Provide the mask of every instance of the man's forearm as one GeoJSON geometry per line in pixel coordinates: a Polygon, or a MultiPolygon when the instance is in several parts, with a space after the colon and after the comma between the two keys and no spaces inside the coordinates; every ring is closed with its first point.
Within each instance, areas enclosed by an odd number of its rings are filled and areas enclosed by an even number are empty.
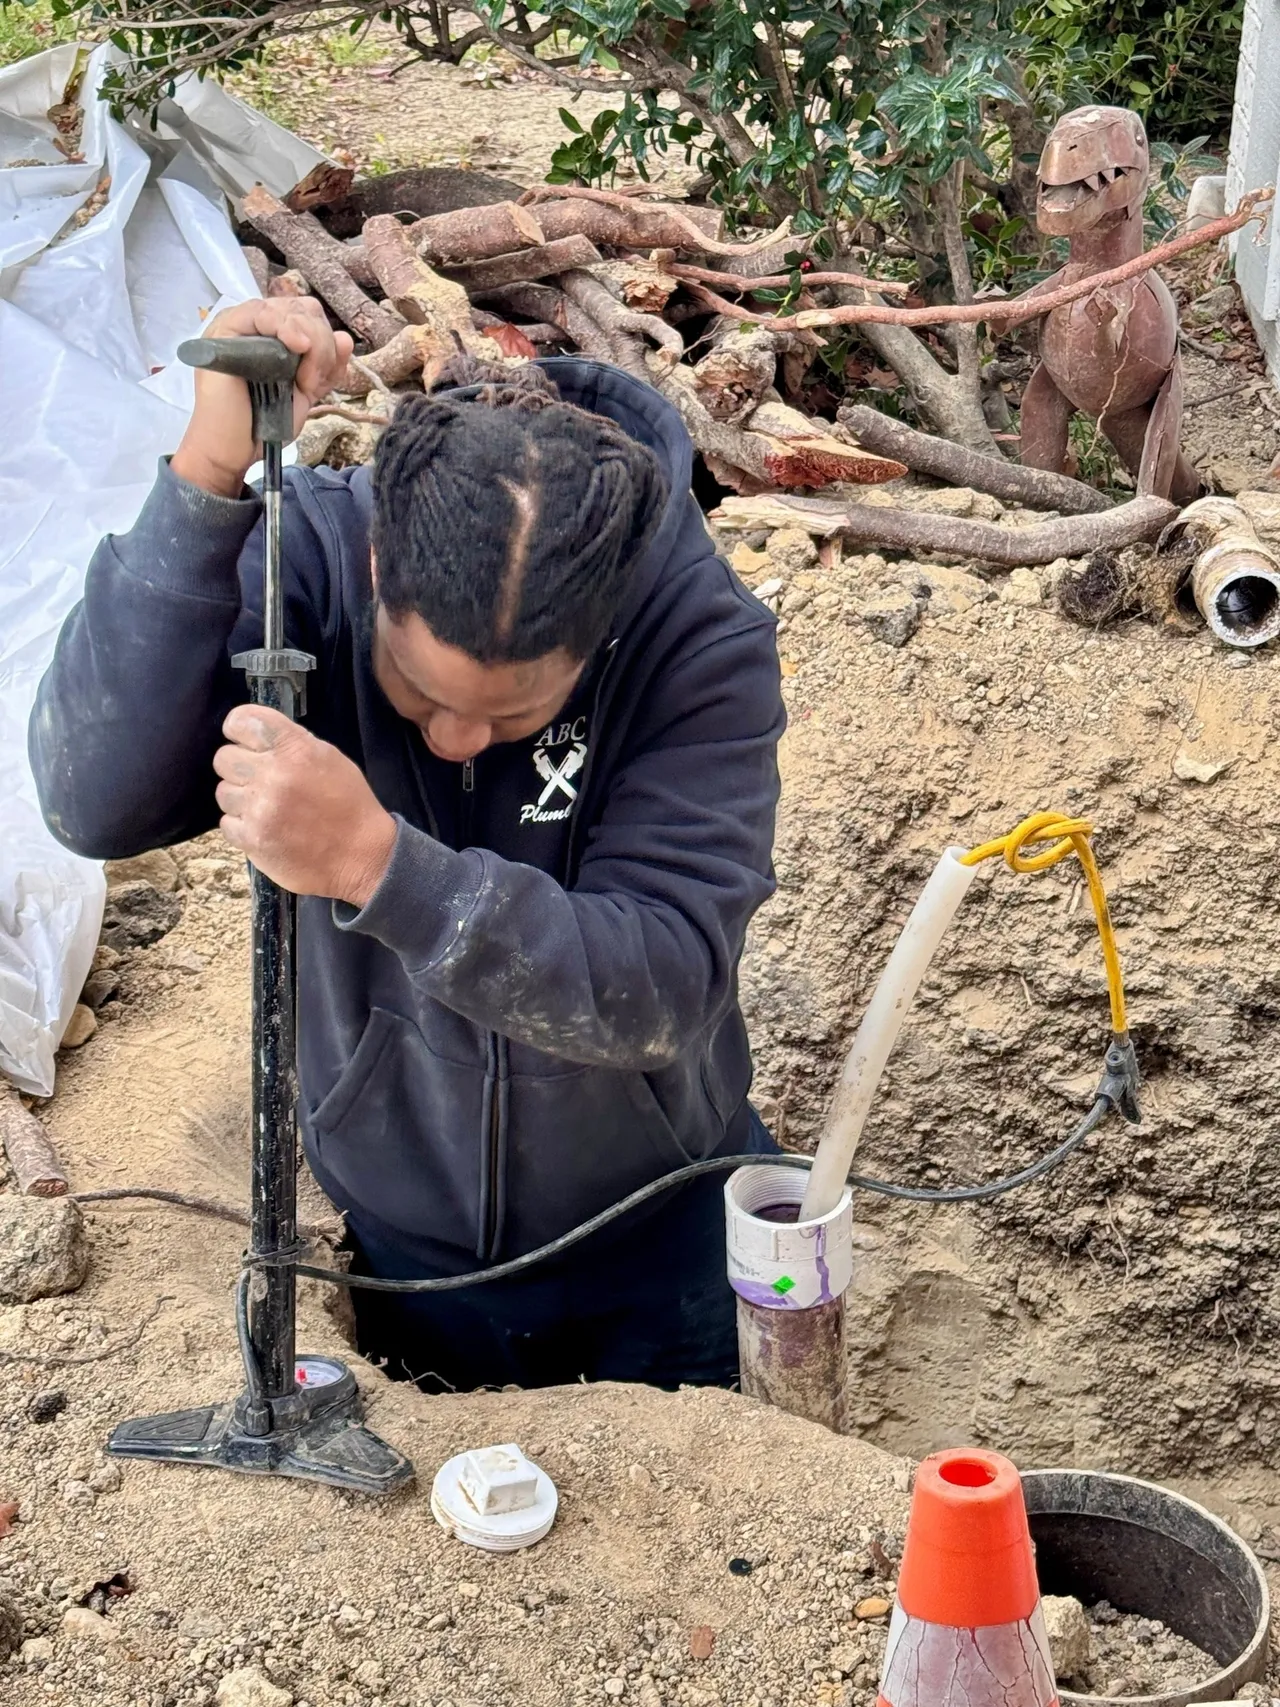
{"type": "Polygon", "coordinates": [[[384,879],[365,909],[334,905],[339,928],[364,932],[396,952],[417,989],[475,1022],[535,1049],[586,1065],[653,1071],[675,1059],[722,1007],[729,991],[748,918],[772,888],[768,879],[744,869],[738,872],[739,895],[717,894],[715,924],[707,929],[660,896],[585,894],[567,891],[549,874],[477,849],[455,852],[399,820],[398,838],[384,879]]]}
{"type": "Polygon", "coordinates": [[[228,644],[242,607],[236,563],[261,510],[254,496],[219,497],[180,480],[171,466],[165,465],[132,531],[102,541],[88,569],[83,599],[65,622],[50,667],[41,684],[30,724],[29,752],[46,821],[61,842],[90,857],[116,857],[203,831],[217,821],[210,762],[222,720],[243,691],[229,665],[228,644]]]}

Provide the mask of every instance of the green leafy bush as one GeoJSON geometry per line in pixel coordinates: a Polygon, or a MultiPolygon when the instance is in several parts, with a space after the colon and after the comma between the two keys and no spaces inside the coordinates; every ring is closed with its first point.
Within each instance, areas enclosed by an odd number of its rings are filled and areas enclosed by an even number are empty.
{"type": "Polygon", "coordinates": [[[1230,123],[1245,1],[1182,0],[1038,0],[1019,19],[1032,45],[1029,53],[1049,86],[1057,90],[1134,108],[1166,139],[1184,140],[1191,135],[1224,138],[1230,123]]]}

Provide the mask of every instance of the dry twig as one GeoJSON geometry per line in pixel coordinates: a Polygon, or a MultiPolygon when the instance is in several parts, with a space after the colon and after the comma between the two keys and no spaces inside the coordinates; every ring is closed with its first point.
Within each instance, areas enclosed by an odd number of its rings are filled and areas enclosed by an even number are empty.
{"type": "MultiPolygon", "coordinates": [[[[759,289],[785,289],[792,283],[790,274],[775,274],[749,278],[718,270],[675,261],[668,263],[667,270],[677,278],[749,294],[759,289]]],[[[885,295],[909,295],[911,286],[897,281],[877,279],[856,272],[805,272],[803,279],[804,287],[843,286],[872,290],[885,295]]]]}
{"type": "MultiPolygon", "coordinates": [[[[71,1201],[87,1204],[140,1200],[157,1202],[195,1212],[243,1226],[251,1225],[248,1211],[210,1199],[158,1188],[106,1188],[73,1194],[71,1201]]],[[[299,1235],[308,1239],[333,1238],[340,1233],[339,1223],[298,1223],[299,1235]]]]}

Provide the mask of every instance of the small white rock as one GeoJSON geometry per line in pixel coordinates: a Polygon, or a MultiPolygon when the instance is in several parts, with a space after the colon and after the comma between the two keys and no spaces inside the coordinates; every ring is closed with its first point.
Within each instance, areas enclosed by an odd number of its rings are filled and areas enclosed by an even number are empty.
{"type": "Polygon", "coordinates": [[[798,528],[785,528],[772,533],[765,548],[769,560],[784,577],[814,568],[819,560],[817,548],[809,534],[798,528]]]}
{"type": "Polygon", "coordinates": [[[60,1049],[77,1049],[94,1036],[98,1027],[96,1018],[91,1008],[83,1003],[77,1003],[59,1044],[60,1049]]]}
{"type": "Polygon", "coordinates": [[[1089,1622],[1079,1601],[1071,1597],[1043,1596],[1042,1606],[1047,1636],[1057,1678],[1061,1681],[1069,1681],[1083,1676],[1092,1658],[1092,1638],[1089,1622]]]}
{"type": "Polygon", "coordinates": [[[1000,591],[1001,602],[1030,608],[1042,605],[1043,595],[1038,578],[1030,568],[1020,567],[1012,570],[1000,591]]]}
{"type": "Polygon", "coordinates": [[[1232,760],[1214,761],[1198,759],[1185,752],[1178,752],[1173,761],[1173,772],[1180,780],[1197,782],[1203,784],[1210,783],[1230,767],[1232,760]]]}
{"type": "Polygon", "coordinates": [[[117,1634],[105,1617],[85,1607],[71,1607],[63,1616],[61,1629],[64,1636],[74,1641],[90,1641],[105,1645],[115,1640],[117,1634]]]}
{"type": "Polygon", "coordinates": [[[71,1479],[63,1483],[62,1490],[62,1498],[67,1505],[88,1505],[93,1503],[96,1496],[93,1488],[85,1481],[77,1479],[71,1479]]]}
{"type": "Polygon", "coordinates": [[[110,1494],[118,1491],[122,1484],[122,1473],[118,1464],[111,1460],[108,1460],[96,1468],[87,1479],[87,1485],[94,1494],[110,1494]]]}
{"type": "Polygon", "coordinates": [[[50,1662],[54,1656],[53,1643],[46,1637],[35,1637],[24,1641],[18,1654],[21,1663],[30,1668],[39,1668],[50,1662]]]}
{"type": "Polygon", "coordinates": [[[251,1667],[236,1670],[224,1675],[218,1686],[215,1699],[218,1707],[292,1707],[294,1696],[290,1691],[274,1685],[259,1668],[251,1667]]]}

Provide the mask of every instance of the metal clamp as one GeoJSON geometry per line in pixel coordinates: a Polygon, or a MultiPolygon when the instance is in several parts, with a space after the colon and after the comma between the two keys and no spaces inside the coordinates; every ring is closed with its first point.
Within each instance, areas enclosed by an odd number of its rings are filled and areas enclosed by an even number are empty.
{"type": "Polygon", "coordinates": [[[275,650],[257,649],[232,655],[232,667],[243,670],[250,681],[285,681],[292,687],[301,715],[306,714],[306,676],[316,665],[315,656],[291,649],[275,650]]]}

